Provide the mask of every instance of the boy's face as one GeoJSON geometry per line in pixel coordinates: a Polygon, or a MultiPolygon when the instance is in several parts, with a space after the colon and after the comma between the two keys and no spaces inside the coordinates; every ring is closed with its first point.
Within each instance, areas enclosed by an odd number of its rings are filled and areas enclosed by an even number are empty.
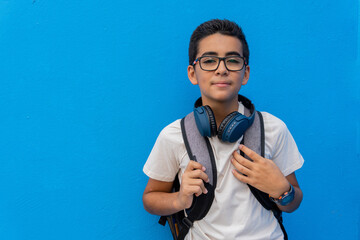
{"type": "MultiPolygon", "coordinates": [[[[203,105],[212,105],[212,103],[221,103],[237,101],[238,97],[237,96],[241,86],[246,84],[249,78],[250,69],[249,66],[245,66],[241,71],[231,71],[227,70],[224,64],[224,61],[220,61],[219,67],[213,71],[205,71],[200,68],[199,61],[194,66],[188,65],[188,76],[193,85],[199,85],[202,97],[203,105]]],[[[219,57],[236,56],[243,56],[242,44],[238,38],[231,36],[223,35],[219,33],[215,33],[206,37],[199,41],[198,48],[198,52],[196,58],[203,56],[215,56],[219,57]]]]}

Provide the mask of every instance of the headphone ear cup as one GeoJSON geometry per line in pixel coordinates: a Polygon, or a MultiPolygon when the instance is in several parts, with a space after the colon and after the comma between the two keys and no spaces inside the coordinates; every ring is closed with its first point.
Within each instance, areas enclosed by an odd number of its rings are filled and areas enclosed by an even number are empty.
{"type": "Polygon", "coordinates": [[[210,126],[211,132],[211,136],[213,136],[217,135],[217,126],[214,114],[210,106],[207,105],[205,106],[204,107],[207,112],[210,126]]]}
{"type": "Polygon", "coordinates": [[[222,122],[221,123],[218,130],[218,138],[223,141],[225,141],[223,136],[224,134],[224,130],[225,132],[226,127],[231,120],[237,115],[241,113],[239,113],[235,111],[226,116],[222,122]]]}
{"type": "Polygon", "coordinates": [[[213,112],[209,106],[201,106],[194,109],[194,116],[197,127],[201,135],[205,137],[210,137],[215,136],[217,132],[215,118],[213,112]]]}
{"type": "Polygon", "coordinates": [[[252,123],[249,118],[237,112],[233,112],[226,117],[221,125],[221,129],[219,126],[219,132],[218,136],[222,141],[227,142],[232,142],[230,143],[237,141],[245,132],[251,125],[252,123]]]}

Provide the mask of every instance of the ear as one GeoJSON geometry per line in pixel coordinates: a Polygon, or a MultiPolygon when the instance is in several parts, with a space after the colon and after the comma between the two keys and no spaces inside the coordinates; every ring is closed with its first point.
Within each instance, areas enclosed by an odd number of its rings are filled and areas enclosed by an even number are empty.
{"type": "Polygon", "coordinates": [[[190,81],[193,85],[197,85],[198,83],[195,72],[195,66],[189,65],[188,66],[187,70],[188,72],[188,77],[190,81]]]}
{"type": "Polygon", "coordinates": [[[248,65],[246,65],[245,70],[244,76],[243,78],[242,85],[246,85],[249,79],[250,75],[250,66],[248,65]]]}

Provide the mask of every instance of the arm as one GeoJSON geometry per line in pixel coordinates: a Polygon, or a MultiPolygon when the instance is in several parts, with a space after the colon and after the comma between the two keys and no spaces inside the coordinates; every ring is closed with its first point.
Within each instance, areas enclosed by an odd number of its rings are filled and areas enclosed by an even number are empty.
{"type": "Polygon", "coordinates": [[[145,210],[152,214],[161,215],[161,216],[170,215],[180,210],[175,204],[177,197],[177,193],[171,193],[173,182],[166,182],[160,181],[150,178],[143,194],[143,202],[145,210]]]}
{"type": "Polygon", "coordinates": [[[185,170],[184,174],[183,174],[179,192],[171,192],[173,184],[173,182],[165,182],[156,180],[150,178],[143,194],[143,201],[144,207],[149,213],[163,216],[172,214],[179,211],[190,207],[192,203],[194,193],[197,197],[202,194],[206,194],[207,192],[203,182],[204,181],[209,182],[208,177],[205,173],[205,168],[199,163],[192,161],[190,161],[185,170]]]}
{"type": "Polygon", "coordinates": [[[286,206],[282,206],[278,205],[281,210],[287,212],[292,212],[298,208],[302,200],[302,192],[296,179],[295,172],[285,177],[280,170],[273,161],[262,157],[250,149],[245,146],[240,145],[240,150],[244,152],[253,161],[249,161],[249,160],[243,157],[236,151],[233,153],[233,157],[231,161],[235,168],[233,171],[234,176],[239,180],[245,183],[249,184],[258,189],[270,195],[275,198],[277,198],[290,189],[290,184],[294,186],[295,192],[295,197],[293,201],[286,206]]]}

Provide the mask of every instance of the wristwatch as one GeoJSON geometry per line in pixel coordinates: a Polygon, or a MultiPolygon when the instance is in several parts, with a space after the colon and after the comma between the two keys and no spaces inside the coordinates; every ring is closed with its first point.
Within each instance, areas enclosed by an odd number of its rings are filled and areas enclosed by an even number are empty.
{"type": "Polygon", "coordinates": [[[279,198],[274,198],[269,195],[270,199],[277,204],[284,206],[285,206],[292,202],[294,198],[295,194],[295,192],[294,188],[290,183],[290,190],[281,195],[279,198]]]}

